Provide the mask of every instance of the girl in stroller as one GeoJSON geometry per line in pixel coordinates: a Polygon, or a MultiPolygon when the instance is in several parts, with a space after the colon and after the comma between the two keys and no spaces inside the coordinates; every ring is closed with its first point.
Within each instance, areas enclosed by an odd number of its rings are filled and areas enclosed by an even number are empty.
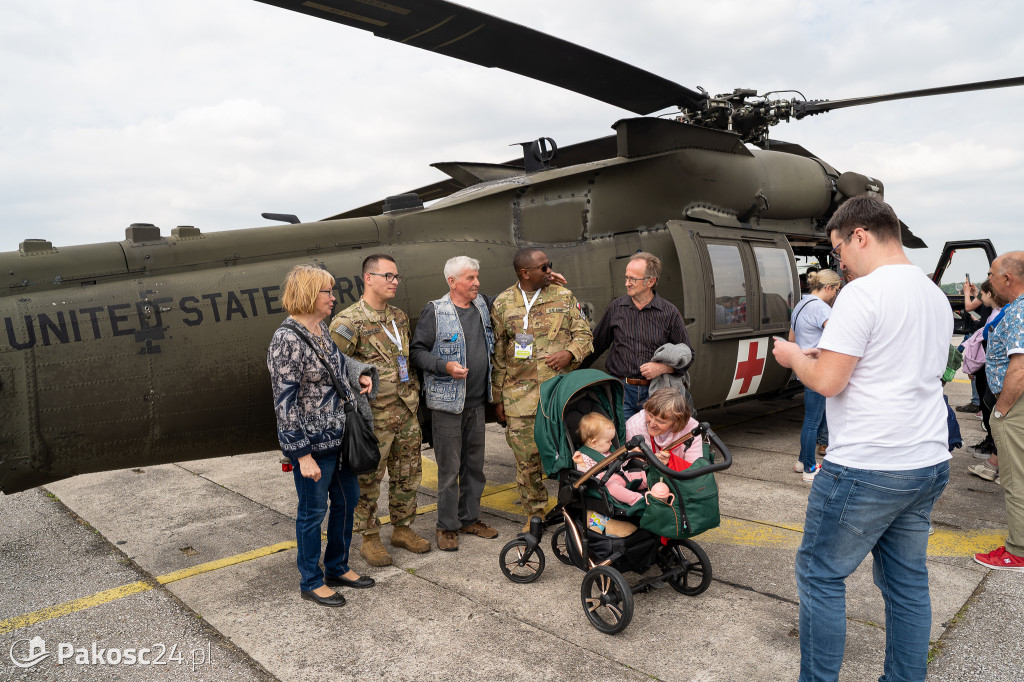
{"type": "Polygon", "coordinates": [[[695,439],[685,451],[681,444],[671,447],[669,451],[663,450],[697,427],[698,423],[692,416],[692,408],[684,395],[674,388],[663,388],[651,393],[642,411],[632,416],[626,423],[626,439],[629,440],[638,435],[642,436],[662,462],[675,471],[683,471],[702,455],[702,445],[699,439],[695,439]]]}

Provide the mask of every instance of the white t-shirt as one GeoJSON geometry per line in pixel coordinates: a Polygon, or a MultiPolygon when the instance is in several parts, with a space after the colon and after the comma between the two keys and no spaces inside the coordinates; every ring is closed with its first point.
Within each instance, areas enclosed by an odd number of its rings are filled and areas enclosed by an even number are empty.
{"type": "Polygon", "coordinates": [[[947,413],[941,381],[947,362],[949,342],[953,332],[953,315],[945,295],[914,265],[887,265],[846,285],[838,297],[817,347],[859,358],[847,386],[835,397],[826,399],[826,413],[830,442],[826,459],[840,465],[871,470],[910,470],[934,465],[949,459],[947,413]]]}

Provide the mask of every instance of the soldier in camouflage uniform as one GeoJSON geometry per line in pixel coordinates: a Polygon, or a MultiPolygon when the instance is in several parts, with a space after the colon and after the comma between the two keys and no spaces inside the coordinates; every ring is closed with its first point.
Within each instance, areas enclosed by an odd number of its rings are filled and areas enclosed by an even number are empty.
{"type": "Polygon", "coordinates": [[[354,515],[354,529],[363,535],[361,554],[372,566],[386,566],[393,562],[380,540],[377,503],[385,470],[389,476],[389,497],[390,521],[394,529],[390,544],[419,553],[429,551],[430,543],[409,528],[416,515],[416,494],[421,481],[421,432],[417,418],[420,383],[409,365],[410,327],[406,313],[388,303],[395,296],[400,279],[395,262],[390,256],[375,253],[363,262],[364,293],[360,300],[334,317],[330,327],[332,337],[343,353],[378,369],[380,381],[376,399],[371,402],[375,434],[380,442],[381,459],[377,472],[359,475],[360,497],[354,515]]]}
{"type": "Polygon", "coordinates": [[[513,260],[518,282],[498,295],[494,300],[491,314],[495,338],[492,377],[492,397],[500,421],[507,421],[506,439],[514,454],[517,466],[517,484],[527,520],[524,530],[528,530],[530,515],[542,515],[547,500],[539,454],[534,438],[534,425],[541,384],[548,379],[575,369],[593,349],[593,334],[571,291],[552,282],[551,262],[539,248],[526,248],[518,252],[513,260]]]}

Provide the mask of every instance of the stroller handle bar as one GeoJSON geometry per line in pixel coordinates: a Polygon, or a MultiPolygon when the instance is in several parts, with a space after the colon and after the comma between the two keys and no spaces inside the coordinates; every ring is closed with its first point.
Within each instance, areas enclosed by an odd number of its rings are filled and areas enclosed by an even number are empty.
{"type": "Polygon", "coordinates": [[[639,448],[649,464],[662,474],[675,480],[690,480],[706,474],[710,474],[730,468],[732,464],[731,452],[714,432],[707,422],[701,422],[691,433],[687,440],[706,434],[710,442],[722,455],[721,461],[696,469],[689,468],[682,471],[675,471],[662,464],[641,436],[637,436],[626,443],[626,448],[630,450],[639,448]]]}

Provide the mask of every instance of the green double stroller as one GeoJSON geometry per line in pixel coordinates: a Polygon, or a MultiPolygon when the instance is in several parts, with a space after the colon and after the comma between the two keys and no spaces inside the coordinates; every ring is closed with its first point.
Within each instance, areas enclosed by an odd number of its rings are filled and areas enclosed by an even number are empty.
{"type": "Polygon", "coordinates": [[[703,549],[690,538],[719,525],[718,493],[714,473],[731,467],[731,454],[706,423],[702,423],[687,437],[702,439],[705,455],[683,471],[675,471],[663,465],[640,436],[626,444],[622,400],[623,389],[619,381],[600,371],[588,369],[553,378],[542,385],[534,433],[546,476],[559,481],[557,504],[544,518],[532,516],[529,532],[522,533],[503,547],[498,561],[504,576],[516,583],[532,583],[542,575],[546,559],[541,544],[545,529],[550,531],[550,548],[559,561],[585,572],[581,588],[581,604],[592,626],[607,634],[619,633],[629,625],[634,611],[633,595],[666,584],[687,597],[699,595],[709,587],[712,577],[711,563],[703,549]],[[581,417],[592,412],[600,412],[615,423],[616,435],[610,455],[585,472],[577,470],[571,457],[581,444],[577,431],[581,417]],[[603,481],[621,471],[646,471],[649,486],[658,481],[666,484],[672,494],[664,501],[650,497],[631,507],[610,496],[603,481]],[[614,522],[632,532],[616,538],[610,530],[614,522]],[[613,520],[606,530],[591,522],[595,518],[613,520]],[[632,585],[622,574],[631,572],[642,576],[632,585]]]}

